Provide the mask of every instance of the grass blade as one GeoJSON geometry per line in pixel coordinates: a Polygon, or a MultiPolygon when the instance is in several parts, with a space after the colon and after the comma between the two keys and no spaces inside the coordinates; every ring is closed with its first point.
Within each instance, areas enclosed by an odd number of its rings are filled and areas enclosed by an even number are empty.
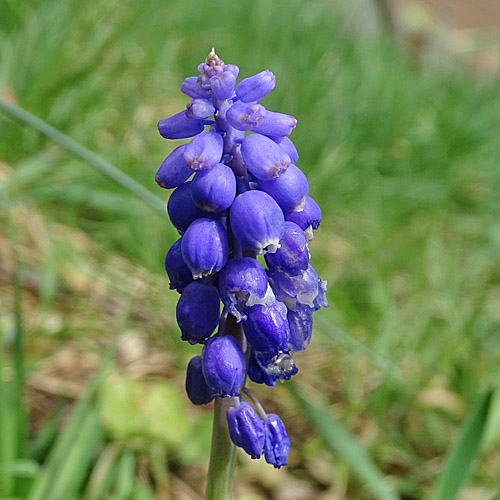
{"type": "Polygon", "coordinates": [[[462,426],[458,439],[452,447],[447,456],[444,469],[439,479],[433,500],[451,500],[455,498],[461,486],[467,477],[473,461],[476,458],[486,425],[492,398],[493,390],[488,390],[475,407],[472,413],[462,426]]]}
{"type": "MultiPolygon", "coordinates": [[[[89,429],[84,425],[87,420],[92,411],[98,389],[106,372],[106,364],[94,379],[89,385],[85,392],[76,403],[70,417],[58,439],[55,443],[47,460],[28,497],[28,500],[44,500],[51,497],[49,494],[51,488],[59,475],[62,468],[70,455],[75,443],[83,433],[83,429],[91,435],[91,430],[95,428],[89,429]]],[[[92,420],[91,425],[95,424],[92,420]]]]}
{"type": "Polygon", "coordinates": [[[102,174],[112,179],[142,199],[152,208],[162,214],[165,214],[165,205],[164,201],[157,197],[142,185],[116,167],[108,161],[34,115],[25,110],[17,105],[8,103],[0,98],[0,110],[35,129],[56,142],[64,148],[83,159],[96,170],[102,174]]]}
{"type": "Polygon", "coordinates": [[[393,491],[384,478],[383,474],[378,469],[364,449],[358,442],[355,436],[338,421],[333,418],[329,412],[310,402],[308,397],[294,384],[287,384],[288,388],[304,411],[311,424],[321,436],[330,449],[344,459],[361,482],[380,500],[398,500],[398,496],[393,491]]]}
{"type": "Polygon", "coordinates": [[[125,500],[129,499],[134,487],[136,460],[134,452],[128,449],[124,449],[119,461],[118,470],[118,474],[116,484],[116,488],[114,496],[113,495],[114,500],[125,500]]]}

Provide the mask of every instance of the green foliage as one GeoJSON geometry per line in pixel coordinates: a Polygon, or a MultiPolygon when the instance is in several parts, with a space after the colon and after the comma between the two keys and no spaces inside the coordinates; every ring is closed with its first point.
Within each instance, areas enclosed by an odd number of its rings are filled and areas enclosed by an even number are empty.
{"type": "Polygon", "coordinates": [[[456,496],[461,486],[466,480],[473,461],[477,456],[485,428],[487,424],[493,392],[489,390],[476,405],[471,415],[463,425],[460,433],[454,445],[449,451],[443,472],[440,476],[433,500],[453,500],[456,496]]]}
{"type": "Polygon", "coordinates": [[[121,441],[145,440],[146,442],[162,444],[173,450],[177,450],[187,437],[189,429],[186,412],[186,405],[184,395],[179,392],[178,388],[173,386],[164,380],[156,382],[135,380],[114,376],[107,379],[101,387],[102,418],[104,427],[114,440],[121,441]]]}
{"type": "Polygon", "coordinates": [[[329,448],[347,462],[349,466],[362,484],[375,496],[381,500],[398,500],[398,497],[388,485],[382,474],[377,468],[365,450],[358,442],[354,436],[338,421],[332,418],[326,410],[319,407],[311,402],[304,392],[300,390],[295,386],[289,386],[291,392],[296,399],[313,426],[321,436],[329,448]]]}

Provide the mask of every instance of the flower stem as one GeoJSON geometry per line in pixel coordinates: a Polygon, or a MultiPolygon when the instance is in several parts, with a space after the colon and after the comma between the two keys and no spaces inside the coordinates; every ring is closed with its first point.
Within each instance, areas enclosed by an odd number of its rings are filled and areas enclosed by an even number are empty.
{"type": "Polygon", "coordinates": [[[211,453],[207,479],[206,496],[206,500],[230,500],[232,495],[233,482],[235,466],[236,448],[230,439],[227,426],[226,415],[227,408],[232,402],[231,398],[222,398],[216,397],[215,402],[211,453]]]}

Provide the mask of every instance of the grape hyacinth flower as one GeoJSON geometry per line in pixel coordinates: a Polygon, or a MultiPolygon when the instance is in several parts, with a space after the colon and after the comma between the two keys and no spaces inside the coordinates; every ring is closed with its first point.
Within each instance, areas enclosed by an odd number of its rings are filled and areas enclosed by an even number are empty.
{"type": "Polygon", "coordinates": [[[186,393],[195,405],[209,404],[215,398],[213,441],[206,499],[228,500],[232,481],[224,471],[234,467],[234,446],[240,447],[253,458],[262,457],[276,468],[286,465],[290,444],[283,422],[277,415],[267,414],[247,386],[247,378],[255,383],[273,386],[279,381],[289,380],[298,370],[293,356],[307,347],[311,339],[314,311],[326,306],[326,282],[320,279],[309,261],[309,242],[321,221],[321,209],[310,196],[306,175],[298,165],[299,156],[290,136],[298,122],[293,116],[267,109],[258,101],[274,89],[277,78],[267,69],[238,82],[238,66],[224,63],[212,50],[205,61],[198,66],[199,75],[185,78],[180,90],[190,98],[184,110],[158,122],[158,131],[165,139],[189,139],[169,154],[158,169],[155,179],[160,188],[174,189],[168,201],[167,209],[170,220],[181,236],[170,248],[165,259],[165,268],[170,280],[170,287],[180,293],[176,313],[182,339],[192,344],[203,344],[202,354],[193,357],[187,366],[186,393]],[[264,256],[267,270],[255,258],[260,254],[264,256]]]}

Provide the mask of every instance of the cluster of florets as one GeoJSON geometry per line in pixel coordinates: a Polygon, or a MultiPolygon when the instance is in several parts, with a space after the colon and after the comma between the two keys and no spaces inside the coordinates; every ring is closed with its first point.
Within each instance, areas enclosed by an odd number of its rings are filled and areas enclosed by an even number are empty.
{"type": "Polygon", "coordinates": [[[245,385],[246,376],[254,382],[274,386],[278,380],[287,380],[298,371],[292,355],[307,348],[312,332],[312,314],[321,307],[326,307],[325,285],[309,262],[308,242],[321,221],[321,209],[309,195],[307,178],[297,165],[298,153],[289,136],[297,123],[293,116],[268,110],[257,102],[275,87],[275,76],[267,70],[236,83],[239,68],[223,62],[212,50],[205,62],[199,65],[200,76],[188,77],[180,89],[191,98],[185,110],[158,122],[159,133],[166,139],[182,139],[192,137],[191,141],[176,148],[163,162],[156,175],[156,182],[163,188],[175,188],[167,203],[168,216],[181,236],[168,251],[165,262],[171,288],[181,293],[175,314],[183,339],[192,344],[204,344],[202,355],[193,357],[187,368],[186,391],[193,404],[207,404],[215,397],[232,397],[232,404],[227,411],[228,430],[232,441],[255,459],[264,454],[267,462],[279,467],[286,464],[290,443],[283,424],[277,415],[267,414],[245,385]],[[263,254],[267,269],[255,258],[263,254]],[[256,409],[244,399],[244,395],[252,401],[256,409]],[[220,313],[220,300],[225,306],[220,313]]]}

